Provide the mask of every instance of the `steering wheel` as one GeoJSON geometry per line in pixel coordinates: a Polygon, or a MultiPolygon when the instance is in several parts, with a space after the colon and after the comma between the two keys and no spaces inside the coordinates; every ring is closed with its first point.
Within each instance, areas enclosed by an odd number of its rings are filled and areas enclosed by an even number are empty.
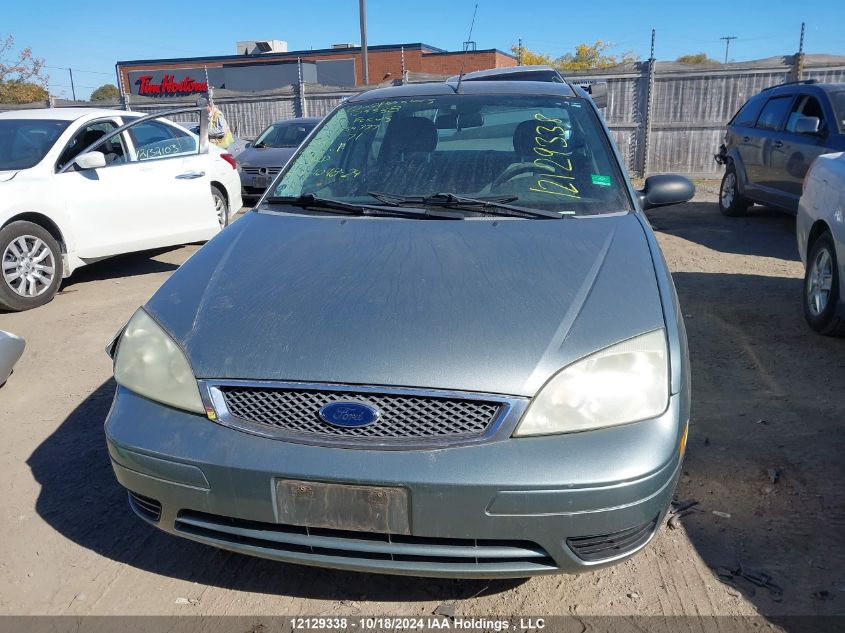
{"type": "Polygon", "coordinates": [[[548,173],[550,171],[548,167],[542,167],[531,163],[518,163],[509,165],[501,174],[494,179],[490,186],[491,190],[496,188],[522,174],[530,172],[544,172],[548,173]]]}

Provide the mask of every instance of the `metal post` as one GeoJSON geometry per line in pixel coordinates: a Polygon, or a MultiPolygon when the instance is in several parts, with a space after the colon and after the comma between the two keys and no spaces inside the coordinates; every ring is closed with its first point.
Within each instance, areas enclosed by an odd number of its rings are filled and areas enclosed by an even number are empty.
{"type": "Polygon", "coordinates": [[[652,116],[655,88],[655,82],[656,60],[654,56],[655,46],[655,29],[652,29],[651,40],[651,51],[647,69],[647,94],[644,118],[642,165],[640,172],[642,177],[646,177],[650,169],[650,140],[652,129],[652,116]]]}
{"type": "Polygon", "coordinates": [[[799,44],[799,49],[797,54],[795,57],[791,75],[792,75],[791,80],[796,81],[803,81],[804,65],[805,61],[804,46],[805,24],[806,23],[802,22],[799,44]]]}
{"type": "Polygon", "coordinates": [[[74,82],[73,78],[72,69],[68,67],[70,78],[72,93],[73,100],[76,101],[74,82]]]}
{"type": "Polygon", "coordinates": [[[369,85],[369,83],[367,49],[366,34],[366,17],[365,0],[359,0],[360,27],[361,37],[362,65],[362,76],[364,85],[369,85]]]}
{"type": "Polygon", "coordinates": [[[523,65],[522,63],[523,51],[522,40],[520,37],[518,41],[518,46],[517,63],[519,66],[523,65]]]}
{"type": "Polygon", "coordinates": [[[406,80],[406,69],[405,65],[404,46],[400,47],[401,58],[400,56],[401,62],[401,80],[403,84],[407,83],[406,80]]]}
{"type": "Polygon", "coordinates": [[[307,109],[303,76],[302,71],[302,62],[301,57],[297,57],[298,65],[298,78],[297,95],[299,103],[299,115],[297,116],[303,117],[307,116],[307,109]]]}

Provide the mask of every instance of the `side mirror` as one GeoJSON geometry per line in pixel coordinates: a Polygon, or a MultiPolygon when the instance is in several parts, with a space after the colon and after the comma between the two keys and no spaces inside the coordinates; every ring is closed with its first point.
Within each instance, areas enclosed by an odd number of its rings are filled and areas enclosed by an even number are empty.
{"type": "Polygon", "coordinates": [[[683,203],[688,201],[695,195],[695,186],[690,180],[683,176],[672,174],[649,176],[645,181],[643,189],[637,192],[641,209],[645,210],[661,206],[683,203]]]}
{"type": "Polygon", "coordinates": [[[802,116],[797,119],[795,126],[795,133],[800,134],[815,134],[819,133],[820,121],[819,117],[812,117],[802,116]]]}
{"type": "Polygon", "coordinates": [[[248,148],[252,146],[252,142],[246,142],[245,144],[245,148],[248,148]]]}
{"type": "Polygon", "coordinates": [[[83,170],[102,168],[106,166],[105,155],[98,151],[91,151],[76,156],[73,162],[79,168],[83,170]]]}

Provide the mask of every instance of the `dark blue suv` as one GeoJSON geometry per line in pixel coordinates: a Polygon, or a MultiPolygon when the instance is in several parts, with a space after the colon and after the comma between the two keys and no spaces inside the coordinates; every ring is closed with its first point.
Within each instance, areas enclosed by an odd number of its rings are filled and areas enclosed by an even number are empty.
{"type": "Polygon", "coordinates": [[[725,139],[715,160],[726,167],[720,190],[719,206],[722,213],[729,216],[742,216],[751,204],[758,203],[794,214],[797,210],[805,174],[816,157],[826,153],[845,151],[845,84],[823,84],[805,81],[768,88],[748,100],[729,122],[725,139]]]}

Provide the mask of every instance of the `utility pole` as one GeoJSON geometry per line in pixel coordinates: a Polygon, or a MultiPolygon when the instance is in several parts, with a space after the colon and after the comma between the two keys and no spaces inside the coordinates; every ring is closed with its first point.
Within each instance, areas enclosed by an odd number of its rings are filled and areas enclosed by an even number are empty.
{"type": "Polygon", "coordinates": [[[799,54],[803,54],[804,50],[805,23],[803,21],[801,24],[800,40],[799,45],[799,54]]]}
{"type": "Polygon", "coordinates": [[[72,93],[73,100],[76,101],[74,83],[72,71],[72,67],[67,69],[69,72],[71,85],[72,93]]]}
{"type": "Polygon", "coordinates": [[[522,40],[523,39],[519,38],[518,43],[518,49],[517,62],[520,67],[522,64],[522,57],[523,57],[522,53],[523,49],[522,44],[522,40]]]}
{"type": "Polygon", "coordinates": [[[361,37],[362,63],[362,75],[364,85],[369,85],[368,66],[366,32],[366,17],[365,0],[359,0],[360,27],[361,37]]]}
{"type": "Polygon", "coordinates": [[[736,36],[724,36],[719,38],[722,40],[725,40],[726,42],[725,62],[727,65],[728,61],[728,56],[730,41],[739,38],[736,36]]]}

